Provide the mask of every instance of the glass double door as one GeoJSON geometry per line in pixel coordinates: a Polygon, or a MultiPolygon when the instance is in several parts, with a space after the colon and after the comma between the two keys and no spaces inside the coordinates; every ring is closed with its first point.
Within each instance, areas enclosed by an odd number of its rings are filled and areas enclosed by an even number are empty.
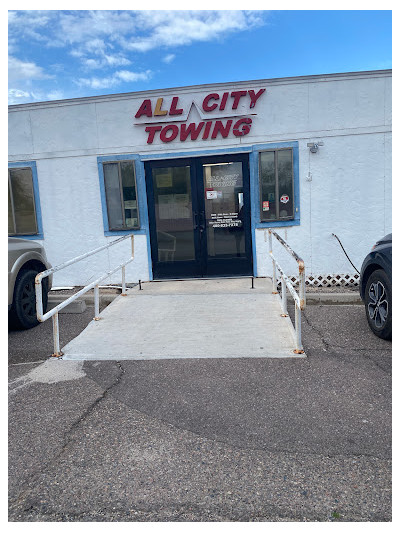
{"type": "Polygon", "coordinates": [[[155,279],[170,278],[252,275],[248,158],[247,154],[231,156],[169,160],[145,163],[147,193],[148,199],[153,275],[155,279]]]}

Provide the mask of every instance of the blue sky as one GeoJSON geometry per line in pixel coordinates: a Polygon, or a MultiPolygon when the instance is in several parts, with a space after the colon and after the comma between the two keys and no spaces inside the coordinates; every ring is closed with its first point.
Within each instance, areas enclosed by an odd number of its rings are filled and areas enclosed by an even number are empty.
{"type": "Polygon", "coordinates": [[[9,103],[13,104],[200,84],[328,73],[392,68],[392,54],[391,11],[157,11],[37,11],[9,10],[9,103]]]}

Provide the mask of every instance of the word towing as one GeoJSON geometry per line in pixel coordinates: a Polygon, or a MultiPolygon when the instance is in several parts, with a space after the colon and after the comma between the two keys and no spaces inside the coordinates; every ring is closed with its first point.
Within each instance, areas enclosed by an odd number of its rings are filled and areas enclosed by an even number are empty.
{"type": "Polygon", "coordinates": [[[227,113],[227,121],[217,119],[203,120],[197,123],[193,122],[189,123],[184,122],[180,117],[184,112],[179,103],[179,97],[173,96],[169,108],[163,109],[164,99],[158,98],[154,107],[150,99],[144,99],[135,115],[136,120],[142,117],[154,118],[159,117],[171,117],[169,123],[149,125],[145,126],[145,132],[148,133],[147,144],[152,144],[158,132],[161,142],[166,143],[176,140],[183,142],[189,139],[193,141],[198,140],[217,139],[219,135],[223,138],[227,138],[231,132],[236,137],[242,137],[250,132],[252,124],[252,119],[242,113],[228,113],[231,111],[235,112],[241,103],[241,109],[245,110],[248,104],[248,110],[253,110],[265,89],[256,90],[239,90],[230,92],[218,93],[211,93],[205,96],[201,104],[201,108],[204,113],[218,111],[227,113]],[[179,126],[172,122],[182,122],[179,126]]]}

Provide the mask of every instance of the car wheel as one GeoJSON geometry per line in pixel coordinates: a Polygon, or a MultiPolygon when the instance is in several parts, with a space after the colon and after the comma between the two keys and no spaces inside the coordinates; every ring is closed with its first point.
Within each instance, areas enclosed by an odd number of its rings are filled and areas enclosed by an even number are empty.
{"type": "Polygon", "coordinates": [[[368,323],[375,335],[386,340],[391,339],[392,333],[392,300],[391,281],[383,270],[375,270],[370,276],[367,281],[365,293],[365,306],[368,323]]]}
{"type": "MultiPolygon", "coordinates": [[[[21,329],[29,329],[39,324],[36,314],[35,283],[35,278],[39,271],[29,269],[31,270],[22,270],[18,275],[14,290],[13,303],[9,315],[9,322],[15,327],[21,329]]],[[[43,311],[45,312],[47,305],[48,295],[47,287],[48,285],[47,280],[43,280],[43,311]]]]}

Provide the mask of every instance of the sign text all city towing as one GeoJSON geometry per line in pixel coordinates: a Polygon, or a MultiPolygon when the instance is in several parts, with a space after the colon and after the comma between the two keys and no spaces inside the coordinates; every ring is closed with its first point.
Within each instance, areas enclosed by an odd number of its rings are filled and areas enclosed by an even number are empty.
{"type": "MultiPolygon", "coordinates": [[[[217,139],[218,135],[225,139],[231,133],[236,137],[242,137],[250,132],[252,121],[251,117],[243,117],[242,113],[235,115],[228,112],[237,110],[240,103],[252,110],[254,109],[258,100],[266,89],[256,90],[241,90],[229,92],[208,94],[203,100],[201,106],[205,114],[216,110],[221,111],[226,111],[228,119],[225,123],[218,119],[204,120],[198,123],[192,122],[188,124],[183,122],[179,125],[172,123],[149,125],[144,129],[148,133],[147,144],[152,144],[158,133],[161,141],[167,143],[177,139],[183,142],[188,139],[197,140],[217,139]]],[[[170,122],[179,122],[179,116],[183,114],[183,109],[179,107],[179,97],[174,96],[171,101],[169,109],[163,109],[163,98],[158,98],[153,111],[151,99],[144,99],[135,116],[136,119],[143,117],[171,117],[170,122]]],[[[253,115],[256,113],[248,113],[253,115]]]]}

